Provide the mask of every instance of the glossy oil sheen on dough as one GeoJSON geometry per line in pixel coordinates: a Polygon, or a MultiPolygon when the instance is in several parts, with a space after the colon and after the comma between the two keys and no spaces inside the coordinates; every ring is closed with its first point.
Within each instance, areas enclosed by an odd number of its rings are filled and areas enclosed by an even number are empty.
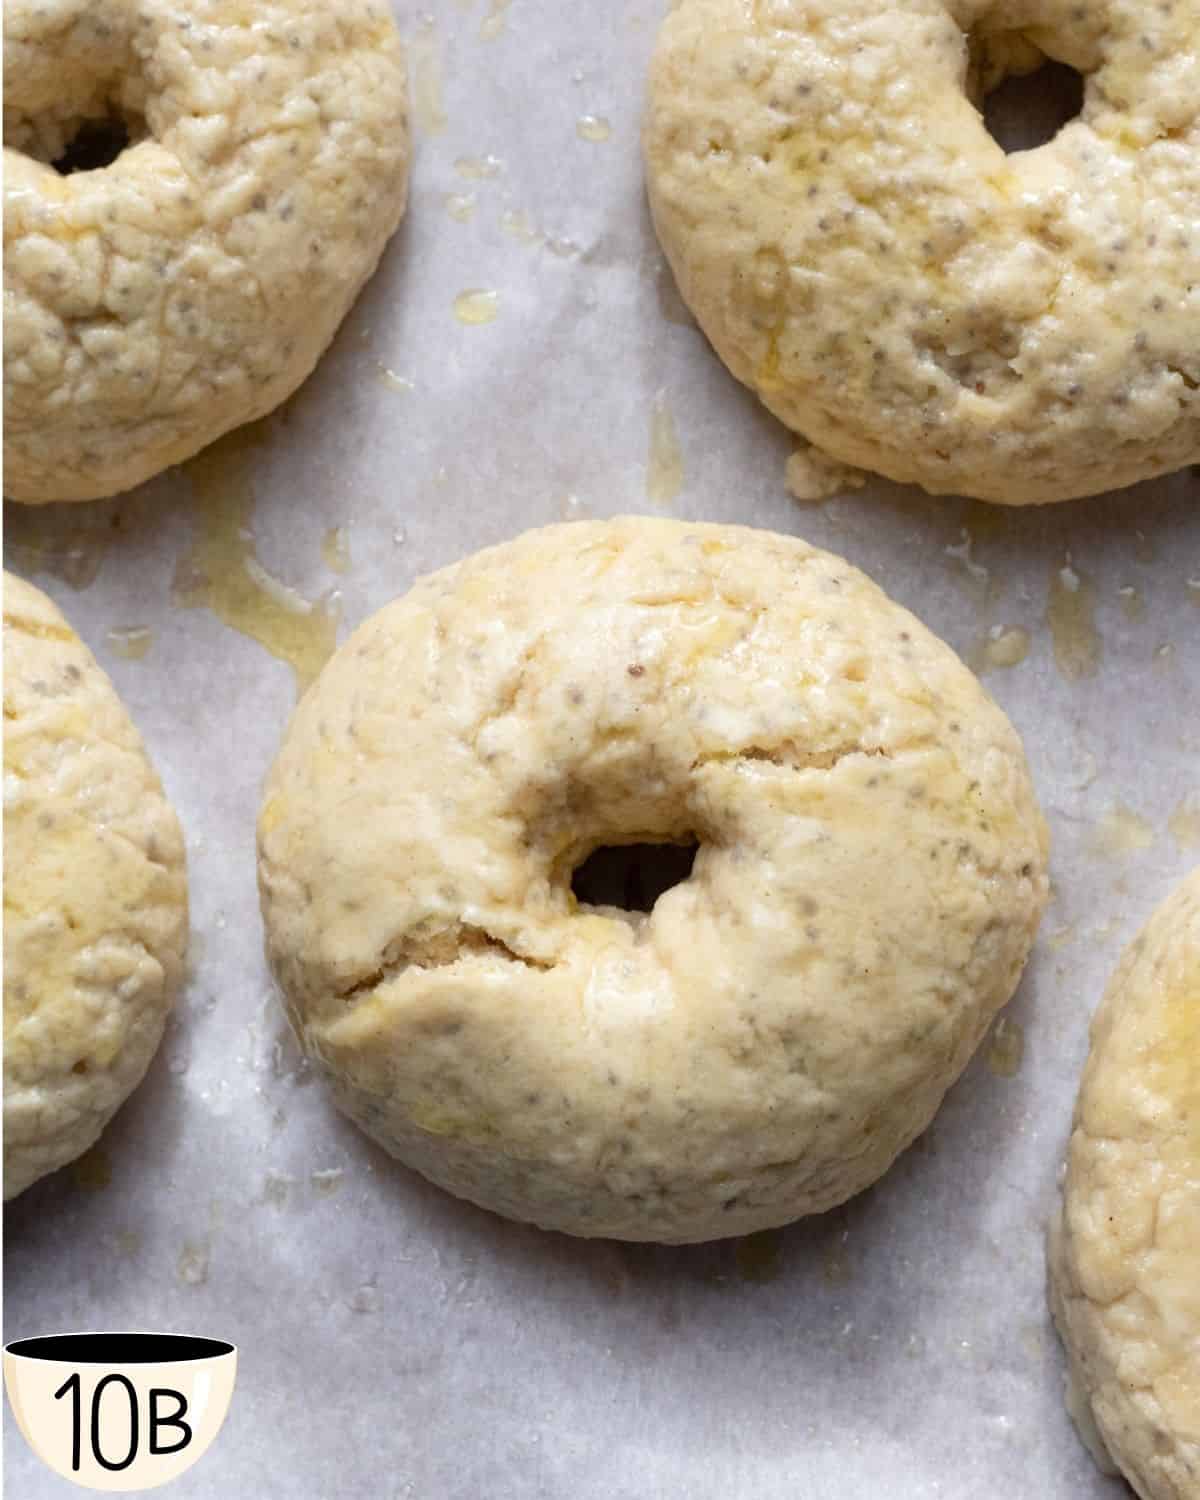
{"type": "Polygon", "coordinates": [[[782,420],[834,459],[927,488],[1013,504],[1061,500],[1124,486],[1200,459],[1200,1],[1048,0],[896,0],[682,0],[665,21],[653,67],[644,140],[650,198],[660,238],[686,301],[724,361],[782,420]],[[1046,146],[1010,156],[992,139],[968,94],[1039,55],[1037,48],[1087,75],[1083,113],[1046,146]]]}
{"type": "Polygon", "coordinates": [[[1054,1311],[1070,1356],[1076,1388],[1108,1449],[1144,1500],[1195,1500],[1200,1493],[1200,874],[1197,870],[1161,907],[1123,957],[1093,1024],[1092,1048],[1080,1092],[1069,1152],[1062,1215],[1053,1226],[1050,1253],[1054,1311]]]}

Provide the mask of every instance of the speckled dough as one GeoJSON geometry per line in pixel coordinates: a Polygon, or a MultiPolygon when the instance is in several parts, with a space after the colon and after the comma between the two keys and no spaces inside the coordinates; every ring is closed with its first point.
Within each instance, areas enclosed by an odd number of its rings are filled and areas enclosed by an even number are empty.
{"type": "Polygon", "coordinates": [[[25,502],[90,499],[123,491],[193,454],[225,432],[274,409],[307,377],[375,266],[404,209],[408,152],[404,63],[394,21],[385,0],[82,0],[4,0],[5,494],[25,502]],[[125,120],[134,143],[106,168],[61,177],[52,167],[83,123],[110,116],[125,120]]]}
{"type": "Polygon", "coordinates": [[[48,598],[23,581],[4,574],[4,1197],[9,1198],[89,1148],[143,1075],[158,1045],[182,971],[187,929],[187,900],[183,845],[178,824],[134,729],[109,680],[48,598]]]}
{"type": "Polygon", "coordinates": [[[1119,487],[1200,461],[1200,0],[1004,0],[681,0],[665,22],[653,67],[644,143],[654,220],[685,299],[726,364],[778,417],[836,460],[927,488],[1013,504],[1057,501],[1119,487]],[[1087,75],[1083,113],[1045,146],[1008,156],[988,133],[972,100],[1009,71],[1029,71],[1046,53],[1087,75]]]}
{"type": "Polygon", "coordinates": [[[1172,894],[1125,953],[1093,1023],[1091,1051],[1078,1100],[1069,1151],[1062,1212],[1051,1227],[1050,1247],[1051,1291],[1055,1317],[1070,1356],[1074,1391],[1085,1436],[1092,1425],[1142,1500],[1197,1500],[1200,1495],[1200,869],[1172,894]]]}
{"type": "Polygon", "coordinates": [[[427,578],[356,630],[300,704],[269,780],[259,823],[260,883],[270,960],[301,1041],[329,1078],[341,1107],[386,1148],[446,1188],[503,1214],[574,1233],[679,1243],[745,1233],[829,1208],[871,1183],[924,1127],[1019,979],[1046,896],[1045,837],[1020,743],[1008,722],[949,649],[845,562],[790,538],[741,528],[626,518],[537,530],[427,578]],[[662,895],[649,916],[576,904],[571,872],[598,845],[694,838],[700,845],[691,876],[662,895]]]}

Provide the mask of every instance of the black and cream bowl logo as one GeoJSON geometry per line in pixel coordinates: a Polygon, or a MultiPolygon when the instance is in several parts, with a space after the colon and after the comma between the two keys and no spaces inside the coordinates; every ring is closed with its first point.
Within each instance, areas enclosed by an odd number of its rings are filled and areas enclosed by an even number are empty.
{"type": "Polygon", "coordinates": [[[236,1379],[237,1351],[233,1344],[209,1338],[145,1332],[91,1332],[22,1339],[4,1347],[4,1382],[19,1431],[46,1465],[81,1488],[111,1492],[144,1490],[167,1483],[194,1465],[214,1441],[227,1415],[236,1379]]]}

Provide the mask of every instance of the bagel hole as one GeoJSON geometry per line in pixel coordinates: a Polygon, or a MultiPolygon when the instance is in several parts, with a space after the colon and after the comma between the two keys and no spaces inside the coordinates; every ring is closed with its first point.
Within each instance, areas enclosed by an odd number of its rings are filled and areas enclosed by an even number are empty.
{"type": "Polygon", "coordinates": [[[101,119],[84,121],[59,157],[50,164],[62,176],[103,169],[113,163],[134,142],[138,132],[131,122],[117,115],[111,115],[101,119]]]}
{"type": "Polygon", "coordinates": [[[687,880],[691,874],[699,845],[694,839],[677,842],[647,842],[602,846],[596,849],[574,869],[571,881],[572,892],[580,905],[612,907],[633,912],[650,913],[664,892],[687,880]]]}
{"type": "Polygon", "coordinates": [[[1084,103],[1085,80],[1082,74],[1063,63],[1047,58],[1035,71],[1007,76],[985,95],[982,106],[983,123],[995,141],[1009,154],[1036,148],[1053,140],[1065,125],[1079,117],[1084,103]]]}

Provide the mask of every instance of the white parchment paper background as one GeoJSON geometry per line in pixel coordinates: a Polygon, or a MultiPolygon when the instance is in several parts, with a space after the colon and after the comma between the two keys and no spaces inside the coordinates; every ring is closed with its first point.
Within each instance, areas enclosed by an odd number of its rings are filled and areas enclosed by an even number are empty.
{"type": "MultiPolygon", "coordinates": [[[[190,986],[151,1075],[104,1138],[99,1159],[34,1187],[5,1215],[5,1338],[88,1328],[150,1328],[228,1337],[241,1346],[239,1386],[224,1435],[173,1492],[183,1496],[303,1497],[786,1500],[1116,1500],[1123,1488],[1098,1476],[1076,1441],[1060,1401],[1061,1360],[1044,1311],[1043,1236],[1092,1009],[1121,946],[1199,854],[1176,812],[1200,782],[1200,511],[1196,472],[1109,498],[1031,512],[989,510],[880,485],[818,507],[799,507],[783,489],[789,438],[725,373],[674,301],[644,208],[636,130],[660,0],[563,7],[548,0],[444,0],[426,17],[407,2],[396,7],[419,73],[415,172],[409,218],[329,355],[249,459],[259,560],[309,599],[339,590],[344,632],[427,570],[530,525],[645,508],[652,407],[661,397],[679,435],[685,482],[667,513],[792,531],[848,556],[966,655],[997,625],[1030,631],[1028,659],[986,680],[1024,734],[1053,835],[1057,897],[1011,1015],[1025,1031],[1025,1059],[1012,1079],[977,1059],[926,1136],[877,1187],[841,1210],[758,1243],[672,1250],[577,1242],[504,1223],[448,1198],[395,1166],[333,1113],[288,1039],[261,959],[252,844],[258,790],[296,696],[291,670],[203,609],[177,609],[171,583],[194,535],[194,477],[177,471],[118,503],[10,517],[9,561],[56,596],[113,677],[143,732],[188,830],[195,941],[190,986]],[[1064,676],[1045,617],[1051,586],[1068,559],[1094,600],[1095,673],[1064,676]],[[453,300],[473,287],[497,292],[496,320],[464,327],[453,300]],[[81,590],[45,570],[38,548],[83,550],[81,590]],[[154,632],[144,660],[116,655],[106,633],[136,624],[154,632]],[[351,569],[332,573],[320,545],[331,527],[346,528],[351,569]],[[492,155],[494,176],[464,177],[455,161],[492,155]],[[582,116],[610,121],[607,140],[580,137],[582,116]],[[551,244],[512,236],[519,213],[551,244]],[[1112,822],[1118,803],[1142,822],[1112,822]]],[[[75,1493],[40,1467],[10,1426],[4,1462],[11,1496],[32,1500],[75,1493]]]]}

